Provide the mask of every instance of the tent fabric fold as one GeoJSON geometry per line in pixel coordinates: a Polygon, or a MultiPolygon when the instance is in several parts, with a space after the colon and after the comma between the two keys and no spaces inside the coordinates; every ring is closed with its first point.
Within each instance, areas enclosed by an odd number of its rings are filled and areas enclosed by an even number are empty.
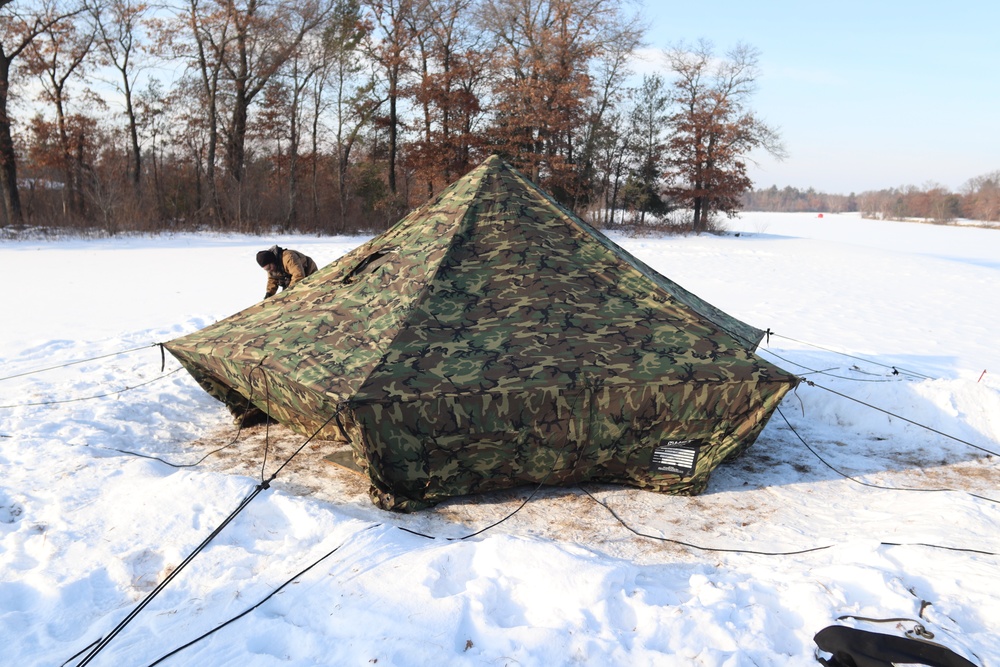
{"type": "Polygon", "coordinates": [[[386,509],[411,511],[460,495],[530,484],[574,484],[586,481],[614,482],[670,493],[700,493],[716,465],[749,447],[796,379],[752,353],[764,333],[723,313],[653,270],[564,208],[495,155],[385,233],[365,243],[288,290],[206,328],[165,344],[209,394],[237,408],[251,402],[300,433],[347,441],[370,480],[372,501],[386,509]]]}

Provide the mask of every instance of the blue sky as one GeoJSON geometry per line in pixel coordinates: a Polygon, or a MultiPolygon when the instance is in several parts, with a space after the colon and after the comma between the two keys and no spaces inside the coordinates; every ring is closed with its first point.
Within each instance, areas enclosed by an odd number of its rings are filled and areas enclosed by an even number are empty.
{"type": "Polygon", "coordinates": [[[704,3],[646,0],[643,15],[649,19],[648,46],[656,51],[679,42],[709,39],[719,55],[741,41],[759,49],[762,74],[752,106],[768,123],[779,128],[789,157],[780,163],[765,155],[754,156],[760,164],[750,169],[756,188],[792,186],[842,194],[906,185],[924,186],[934,182],[957,192],[969,178],[1000,170],[1000,3],[988,0],[919,1],[809,2],[716,0],[704,3]]]}

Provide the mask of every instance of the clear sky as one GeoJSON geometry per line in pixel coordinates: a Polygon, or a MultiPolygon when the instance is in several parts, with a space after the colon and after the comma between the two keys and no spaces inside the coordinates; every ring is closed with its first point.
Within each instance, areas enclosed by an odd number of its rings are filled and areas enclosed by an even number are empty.
{"type": "Polygon", "coordinates": [[[836,2],[717,0],[706,2],[644,0],[643,15],[652,23],[647,39],[654,52],[682,41],[692,43],[701,38],[711,41],[720,55],[741,41],[761,50],[759,87],[751,105],[762,118],[779,129],[789,156],[783,163],[761,154],[749,173],[757,188],[792,186],[840,194],[908,185],[939,184],[957,192],[968,179],[1000,170],[1000,3],[996,0],[840,1],[836,2]]]}

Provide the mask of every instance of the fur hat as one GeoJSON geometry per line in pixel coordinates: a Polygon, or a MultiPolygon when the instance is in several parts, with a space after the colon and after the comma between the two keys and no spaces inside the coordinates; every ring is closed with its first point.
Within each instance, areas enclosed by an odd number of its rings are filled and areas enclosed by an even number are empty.
{"type": "Polygon", "coordinates": [[[269,250],[264,250],[256,253],[256,260],[259,266],[264,267],[270,264],[277,264],[277,259],[274,253],[269,250]]]}

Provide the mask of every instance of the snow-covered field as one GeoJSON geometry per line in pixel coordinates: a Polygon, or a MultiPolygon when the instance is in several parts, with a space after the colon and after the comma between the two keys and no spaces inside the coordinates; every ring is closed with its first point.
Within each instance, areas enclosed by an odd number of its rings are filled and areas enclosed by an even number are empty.
{"type": "Polygon", "coordinates": [[[717,470],[705,495],[677,498],[613,486],[515,491],[463,498],[411,516],[385,513],[371,505],[359,478],[321,460],[323,443],[312,443],[114,637],[108,635],[304,441],[278,426],[236,433],[224,408],[202,391],[168,354],[163,372],[157,343],[193,331],[262,298],[265,278],[252,256],[276,242],[308,253],[322,266],[361,242],[362,238],[182,236],[0,243],[3,324],[0,340],[0,663],[15,665],[148,665],[234,618],[228,625],[163,660],[164,665],[490,665],[806,665],[814,663],[814,634],[843,615],[914,620],[879,624],[847,618],[844,624],[897,635],[920,622],[940,642],[979,665],[1000,665],[1000,348],[1000,230],[864,220],[852,215],[744,214],[725,236],[615,239],[654,268],[739,318],[774,332],[760,354],[814,382],[788,396],[757,443],[740,459],[717,470]],[[35,373],[31,371],[103,356],[112,356],[35,373]]]}

